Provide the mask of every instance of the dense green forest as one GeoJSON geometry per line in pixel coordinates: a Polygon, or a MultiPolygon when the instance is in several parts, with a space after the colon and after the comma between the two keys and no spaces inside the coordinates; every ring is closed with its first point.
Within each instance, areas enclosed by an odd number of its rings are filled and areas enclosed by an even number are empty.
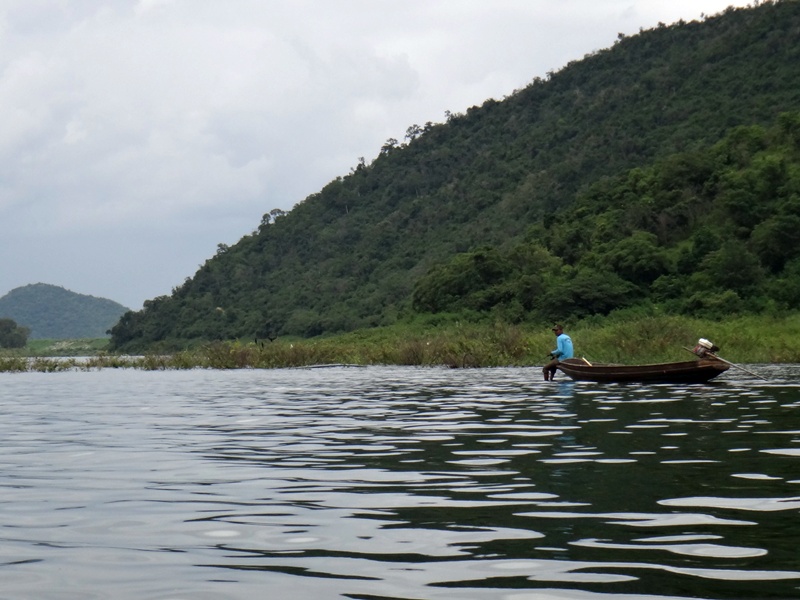
{"type": "Polygon", "coordinates": [[[11,319],[29,330],[31,339],[63,339],[107,337],[109,330],[129,309],[111,300],[73,292],[62,287],[41,283],[37,283],[16,288],[0,298],[0,317],[11,319]]]}
{"type": "Polygon", "coordinates": [[[633,306],[698,317],[769,312],[775,314],[800,308],[800,113],[785,113],[770,130],[757,126],[735,128],[726,138],[709,149],[673,155],[649,167],[634,169],[620,176],[605,178],[578,195],[576,203],[530,230],[525,239],[504,248],[487,247],[459,255],[434,268],[417,281],[412,304],[418,312],[490,313],[515,323],[533,316],[540,319],[583,318],[633,306]]]}
{"type": "Polygon", "coordinates": [[[453,313],[459,318],[499,318],[510,322],[584,318],[632,305],[702,315],[797,308],[791,286],[797,281],[797,154],[797,111],[800,107],[800,2],[784,0],[726,12],[703,20],[664,25],[618,40],[614,46],[551,72],[501,101],[490,100],[463,113],[446,113],[446,122],[409,126],[404,141],[388,140],[372,162],[361,159],[349,174],[336,180],[289,211],[267,211],[257,229],[230,247],[224,245],[170,295],[148,300],[141,312],[127,312],[112,330],[112,348],[178,347],[194,340],[314,335],[385,325],[423,313],[453,313]]]}

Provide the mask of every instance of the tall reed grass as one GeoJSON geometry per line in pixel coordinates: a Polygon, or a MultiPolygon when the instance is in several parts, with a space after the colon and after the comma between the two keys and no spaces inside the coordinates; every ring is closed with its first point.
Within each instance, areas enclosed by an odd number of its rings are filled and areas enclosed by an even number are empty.
{"type": "MultiPolygon", "coordinates": [[[[141,356],[122,356],[102,352],[84,359],[11,356],[0,356],[0,372],[84,370],[115,368],[131,368],[147,370],[200,369],[282,368],[332,364],[442,366],[457,368],[508,366],[540,366],[547,362],[547,355],[555,346],[555,338],[549,326],[459,323],[453,323],[436,327],[402,326],[359,331],[332,337],[296,340],[214,342],[193,349],[170,353],[154,353],[141,356]]],[[[602,320],[563,325],[574,342],[576,356],[595,362],[615,362],[623,364],[666,362],[688,359],[687,351],[703,336],[720,346],[720,356],[737,363],[800,363],[800,314],[784,318],[747,317],[722,321],[711,321],[663,315],[626,318],[622,315],[602,320]]]]}

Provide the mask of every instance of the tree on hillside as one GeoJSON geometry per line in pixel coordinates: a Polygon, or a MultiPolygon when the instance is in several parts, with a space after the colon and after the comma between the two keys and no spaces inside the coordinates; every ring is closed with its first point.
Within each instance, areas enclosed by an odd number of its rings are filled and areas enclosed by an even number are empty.
{"type": "Polygon", "coordinates": [[[24,348],[27,342],[30,332],[29,328],[18,326],[16,322],[8,318],[2,318],[0,321],[0,347],[7,348],[24,348]]]}

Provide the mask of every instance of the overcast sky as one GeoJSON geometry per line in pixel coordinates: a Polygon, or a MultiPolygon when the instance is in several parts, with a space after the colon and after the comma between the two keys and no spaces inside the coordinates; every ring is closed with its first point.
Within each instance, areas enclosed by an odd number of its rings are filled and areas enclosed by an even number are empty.
{"type": "Polygon", "coordinates": [[[612,46],[619,33],[630,35],[659,24],[693,20],[747,3],[722,0],[237,0],[0,0],[0,296],[27,283],[49,283],[139,309],[145,300],[170,293],[216,252],[218,243],[233,244],[257,228],[263,214],[275,208],[288,209],[358,163],[359,156],[371,162],[389,137],[402,140],[408,125],[445,121],[445,111],[461,112],[490,98],[499,99],[593,51],[612,46]]]}

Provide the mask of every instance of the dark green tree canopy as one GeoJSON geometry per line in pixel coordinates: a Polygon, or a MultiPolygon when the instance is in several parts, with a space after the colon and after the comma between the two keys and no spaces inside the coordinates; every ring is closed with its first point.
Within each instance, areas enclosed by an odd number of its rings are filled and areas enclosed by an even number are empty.
{"type": "Polygon", "coordinates": [[[30,330],[27,328],[18,326],[12,319],[4,318],[0,318],[0,347],[5,348],[22,348],[26,346],[30,330]]]}
{"type": "Polygon", "coordinates": [[[736,130],[712,147],[666,158],[647,168],[638,168],[617,177],[604,179],[578,195],[575,204],[557,213],[543,230],[535,229],[535,248],[552,256],[550,262],[538,260],[539,267],[511,260],[511,256],[524,256],[527,241],[505,253],[494,252],[493,263],[511,265],[492,281],[469,277],[465,254],[433,268],[419,280],[413,294],[417,311],[458,311],[467,297],[493,297],[495,313],[501,304],[522,295],[532,272],[548,284],[540,286],[546,292],[529,300],[527,317],[543,319],[579,318],[641,303],[656,304],[672,312],[713,316],[762,310],[767,306],[790,311],[800,307],[800,298],[787,293],[781,284],[792,280],[800,255],[800,144],[792,132],[800,114],[783,114],[772,128],[749,127],[736,130]],[[739,182],[744,193],[759,189],[746,206],[748,217],[743,220],[740,205],[731,205],[730,198],[739,190],[733,182],[739,182]],[[464,287],[453,284],[467,278],[474,283],[466,295],[464,287]],[[420,301],[435,293],[438,303],[420,301]],[[749,143],[742,146],[743,133],[749,143]]]}
{"type": "Polygon", "coordinates": [[[764,285],[783,275],[794,257],[792,234],[792,196],[797,187],[795,150],[800,130],[797,114],[780,115],[800,107],[800,43],[800,2],[766,2],[696,21],[646,30],[534,81],[501,101],[490,100],[463,113],[447,112],[445,123],[410,126],[403,142],[390,138],[371,163],[361,159],[348,175],[336,179],[286,213],[262,219],[254,232],[212,257],[170,295],[150,301],[143,310],[125,317],[111,330],[113,347],[130,350],[150,345],[179,346],[189,340],[335,332],[390,323],[416,310],[461,310],[519,320],[545,318],[568,309],[582,315],[657,298],[679,311],[685,294],[738,294],[741,309],[757,309],[758,301],[746,286],[722,291],[718,270],[724,255],[704,263],[705,254],[720,250],[725,239],[736,238],[756,260],[764,285]],[[694,234],[705,225],[718,237],[713,248],[699,248],[707,242],[694,234]],[[534,253],[536,266],[520,258],[534,253]],[[696,269],[708,272],[691,280],[696,269]]]}

